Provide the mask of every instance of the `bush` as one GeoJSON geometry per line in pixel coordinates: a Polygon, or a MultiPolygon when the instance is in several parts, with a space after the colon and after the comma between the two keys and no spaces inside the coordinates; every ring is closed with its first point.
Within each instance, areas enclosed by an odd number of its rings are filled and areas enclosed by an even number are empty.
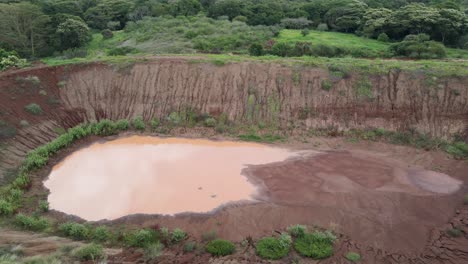
{"type": "Polygon", "coordinates": [[[273,45],[272,50],[273,51],[271,51],[273,55],[284,57],[291,56],[294,54],[294,47],[288,43],[281,42],[273,45]]]}
{"type": "Polygon", "coordinates": [[[463,235],[463,231],[458,228],[451,228],[446,231],[449,236],[452,237],[457,238],[462,236],[463,235]]]}
{"type": "Polygon", "coordinates": [[[83,261],[89,261],[89,260],[93,261],[98,260],[104,258],[105,255],[102,246],[97,244],[91,243],[93,244],[86,245],[78,248],[72,252],[72,255],[77,258],[83,261]]]}
{"type": "Polygon", "coordinates": [[[332,87],[333,85],[331,81],[327,79],[326,80],[322,80],[321,83],[321,88],[324,90],[329,91],[332,87]]]}
{"type": "Polygon", "coordinates": [[[390,40],[387,34],[386,33],[382,33],[378,35],[377,40],[383,42],[389,42],[390,40]]]}
{"type": "Polygon", "coordinates": [[[155,130],[159,127],[160,123],[159,119],[155,118],[153,118],[150,123],[152,130],[155,130]]]}
{"type": "Polygon", "coordinates": [[[10,202],[4,199],[0,199],[0,216],[7,216],[13,214],[15,210],[15,206],[10,202]]]}
{"type": "Polygon", "coordinates": [[[254,56],[260,56],[264,55],[264,49],[262,45],[257,43],[253,43],[249,48],[249,55],[254,56]]]}
{"type": "Polygon", "coordinates": [[[113,122],[109,120],[106,119],[102,120],[94,126],[94,134],[102,136],[108,136],[113,135],[117,133],[117,127],[114,122],[113,122]]]}
{"type": "Polygon", "coordinates": [[[429,36],[426,34],[420,34],[416,35],[407,35],[404,40],[398,43],[393,44],[389,46],[389,52],[394,56],[402,56],[417,59],[429,59],[444,58],[446,55],[445,46],[441,43],[429,40],[429,36]]]}
{"type": "Polygon", "coordinates": [[[183,252],[184,251],[186,253],[194,251],[197,245],[196,242],[191,241],[184,244],[183,252]]]}
{"type": "Polygon", "coordinates": [[[136,49],[129,47],[118,47],[110,49],[107,53],[110,56],[122,56],[136,51],[136,49]]]}
{"type": "Polygon", "coordinates": [[[134,128],[141,131],[145,130],[145,124],[142,118],[138,116],[133,119],[132,124],[134,128]]]}
{"type": "Polygon", "coordinates": [[[247,17],[240,15],[238,16],[237,16],[232,19],[233,21],[237,21],[247,23],[248,19],[247,17]]]}
{"type": "Polygon", "coordinates": [[[360,254],[359,254],[355,252],[348,252],[345,257],[348,260],[352,262],[356,262],[360,260],[361,258],[360,254]]]}
{"type": "Polygon", "coordinates": [[[182,230],[178,228],[177,228],[173,230],[171,234],[171,242],[176,243],[178,243],[185,239],[187,236],[187,234],[182,230]]]}
{"type": "Polygon", "coordinates": [[[212,255],[215,256],[224,256],[233,254],[235,250],[235,246],[232,242],[225,240],[217,239],[209,242],[206,246],[206,251],[212,255]]]}
{"type": "Polygon", "coordinates": [[[28,216],[27,216],[23,214],[17,214],[15,218],[15,224],[19,227],[27,230],[36,231],[41,231],[49,227],[50,225],[49,221],[45,218],[40,217],[28,216]]]}
{"type": "Polygon", "coordinates": [[[105,29],[101,31],[101,35],[103,36],[103,39],[109,39],[113,37],[113,35],[112,31],[108,29],[105,29]]]}
{"type": "Polygon", "coordinates": [[[144,229],[140,229],[140,230],[125,234],[124,239],[125,243],[129,246],[134,247],[139,247],[143,248],[148,246],[157,242],[157,233],[153,230],[144,229]]]}
{"type": "Polygon", "coordinates": [[[297,238],[294,244],[294,247],[301,255],[315,259],[322,259],[327,258],[333,255],[333,242],[336,238],[332,233],[327,231],[328,232],[317,232],[305,234],[304,236],[297,238]]]}
{"type": "Polygon", "coordinates": [[[43,113],[43,111],[41,107],[37,104],[36,103],[32,103],[30,104],[26,106],[25,105],[25,110],[30,113],[34,115],[39,115],[43,113]]]}
{"type": "Polygon", "coordinates": [[[307,37],[305,36],[309,35],[310,31],[308,29],[304,29],[302,31],[301,29],[301,34],[303,37],[307,37]]]}
{"type": "Polygon", "coordinates": [[[59,227],[59,231],[63,233],[65,236],[70,237],[76,240],[83,240],[88,239],[90,235],[90,231],[89,228],[82,224],[70,222],[62,224],[59,227]]]}
{"type": "Polygon", "coordinates": [[[446,150],[446,152],[457,158],[468,158],[468,144],[460,141],[461,142],[455,142],[451,144],[448,145],[445,150],[446,150]]]}
{"type": "Polygon", "coordinates": [[[144,256],[146,260],[152,260],[160,256],[164,247],[164,245],[158,241],[158,242],[147,245],[144,249],[144,256]]]}
{"type": "Polygon", "coordinates": [[[117,130],[123,131],[128,130],[129,126],[129,124],[128,120],[124,119],[123,119],[116,121],[115,125],[117,130]]]}
{"type": "Polygon", "coordinates": [[[326,23],[322,23],[318,25],[317,28],[318,31],[328,31],[329,29],[327,24],[326,23]]]}
{"type": "Polygon", "coordinates": [[[109,240],[112,236],[112,234],[108,227],[102,226],[96,227],[93,233],[93,239],[96,241],[101,242],[105,242],[109,240]]]}
{"type": "Polygon", "coordinates": [[[40,211],[44,212],[48,212],[49,210],[49,205],[48,201],[40,201],[39,203],[39,207],[40,211]]]}
{"type": "Polygon", "coordinates": [[[293,225],[288,227],[287,230],[290,235],[294,237],[303,237],[306,232],[306,227],[303,225],[293,225]]]}
{"type": "Polygon", "coordinates": [[[206,119],[205,120],[205,126],[210,127],[215,127],[217,122],[215,118],[210,117],[206,119]]]}
{"type": "Polygon", "coordinates": [[[274,260],[280,259],[286,256],[289,252],[289,246],[285,248],[285,244],[280,241],[280,240],[273,237],[265,237],[258,241],[256,245],[256,251],[259,256],[265,259],[269,259],[274,260]]]}
{"type": "Polygon", "coordinates": [[[24,67],[27,65],[27,61],[24,59],[19,58],[17,55],[8,55],[6,56],[0,56],[0,71],[5,70],[12,67],[20,67],[18,68],[24,67]]]}

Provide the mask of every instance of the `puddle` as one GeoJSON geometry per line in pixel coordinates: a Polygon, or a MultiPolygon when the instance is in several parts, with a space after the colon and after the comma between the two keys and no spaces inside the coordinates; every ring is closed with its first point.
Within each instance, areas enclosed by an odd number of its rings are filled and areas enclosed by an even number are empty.
{"type": "Polygon", "coordinates": [[[73,153],[54,167],[44,184],[51,192],[48,198],[51,208],[89,220],[114,219],[130,214],[140,213],[151,214],[174,214],[184,212],[207,212],[228,202],[247,200],[252,200],[256,189],[240,171],[248,165],[256,165],[282,161],[296,154],[287,150],[253,143],[173,138],[163,138],[140,136],[132,136],[102,143],[97,143],[73,153]]]}

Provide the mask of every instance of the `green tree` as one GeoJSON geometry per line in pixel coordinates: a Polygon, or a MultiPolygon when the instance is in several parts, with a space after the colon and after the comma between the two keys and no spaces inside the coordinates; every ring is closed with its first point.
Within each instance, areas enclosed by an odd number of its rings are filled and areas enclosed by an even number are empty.
{"type": "Polygon", "coordinates": [[[388,19],[388,23],[390,30],[386,33],[391,37],[395,38],[400,39],[407,35],[411,34],[430,33],[434,28],[440,20],[440,14],[438,9],[430,7],[426,7],[424,4],[414,3],[403,7],[400,9],[393,12],[391,17],[388,19]]]}
{"type": "Polygon", "coordinates": [[[123,28],[128,20],[128,13],[132,10],[133,6],[132,2],[128,0],[104,0],[96,6],[88,9],[84,15],[85,19],[89,26],[93,28],[100,29],[105,29],[110,21],[119,21],[120,25],[120,28],[123,28]]]}
{"type": "Polygon", "coordinates": [[[465,13],[457,10],[451,9],[442,9],[438,11],[440,16],[436,23],[431,35],[433,39],[439,40],[443,43],[455,44],[460,37],[468,27],[468,18],[465,13]]]}
{"type": "Polygon", "coordinates": [[[389,50],[394,56],[403,56],[418,59],[429,59],[442,58],[446,56],[445,48],[443,44],[433,41],[431,41],[429,35],[425,34],[420,34],[416,35],[409,35],[405,37],[403,41],[390,45],[389,50]]]}
{"type": "Polygon", "coordinates": [[[219,0],[212,4],[208,10],[208,16],[215,18],[226,15],[227,16],[228,16],[230,20],[238,16],[244,15],[246,13],[245,9],[246,5],[243,1],[239,0],[219,0]]]}
{"type": "Polygon", "coordinates": [[[10,4],[0,4],[0,42],[4,43],[13,49],[26,56],[35,56],[46,48],[46,38],[48,34],[47,24],[50,20],[49,16],[45,15],[38,6],[29,3],[21,2],[22,3],[10,4]]]}
{"type": "Polygon", "coordinates": [[[365,12],[367,8],[366,4],[357,0],[353,0],[349,1],[343,1],[340,5],[339,2],[335,2],[335,6],[328,10],[324,18],[327,23],[330,27],[339,31],[349,32],[353,32],[359,27],[361,23],[361,19],[365,12]]]}
{"type": "Polygon", "coordinates": [[[370,37],[376,37],[385,31],[389,20],[392,15],[392,10],[385,8],[381,8],[373,9],[367,9],[362,18],[360,30],[365,36],[370,37]]]}
{"type": "Polygon", "coordinates": [[[176,0],[172,2],[171,3],[171,14],[175,16],[179,15],[188,16],[192,16],[197,14],[201,9],[201,5],[199,1],[200,0],[176,0]]]}
{"type": "Polygon", "coordinates": [[[83,22],[78,20],[72,19],[68,19],[59,25],[56,32],[60,40],[61,45],[60,46],[63,51],[67,49],[80,47],[87,43],[91,38],[90,30],[87,25],[83,22]]]}

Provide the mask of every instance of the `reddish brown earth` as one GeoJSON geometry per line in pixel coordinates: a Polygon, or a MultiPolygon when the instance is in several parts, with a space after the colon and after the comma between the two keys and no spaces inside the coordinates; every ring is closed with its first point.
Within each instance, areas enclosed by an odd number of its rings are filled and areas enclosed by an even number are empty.
{"type": "MultiPolygon", "coordinates": [[[[204,233],[215,229],[219,237],[240,241],[250,236],[255,239],[294,224],[302,223],[312,227],[332,228],[342,235],[335,247],[335,256],[319,263],[347,263],[343,257],[350,249],[363,255],[362,263],[468,263],[468,208],[462,205],[462,196],[467,193],[468,165],[465,161],[452,160],[444,152],[426,151],[380,143],[351,143],[341,139],[308,138],[300,132],[308,128],[336,126],[340,129],[382,127],[391,130],[412,129],[435,136],[447,137],[456,133],[466,133],[468,112],[466,78],[445,78],[437,81],[437,89],[428,89],[424,76],[400,71],[392,71],[380,76],[371,76],[373,100],[365,100],[357,97],[353,87],[360,77],[354,74],[347,78],[336,81],[330,92],[321,90],[320,82],[328,77],[327,70],[305,67],[295,68],[275,64],[245,63],[230,64],[220,67],[205,63],[191,63],[183,59],[167,58],[123,67],[99,64],[47,67],[11,72],[0,75],[0,118],[15,126],[18,130],[14,138],[0,140],[0,180],[4,173],[18,165],[28,151],[55,138],[59,127],[67,128],[82,122],[104,118],[117,119],[141,115],[147,120],[189,107],[215,115],[224,113],[235,122],[279,122],[283,127],[294,121],[295,127],[287,143],[276,144],[287,148],[320,151],[325,152],[318,156],[264,166],[252,166],[243,172],[257,183],[265,186],[257,204],[235,204],[220,209],[212,214],[191,214],[172,217],[134,215],[110,223],[115,225],[180,227],[188,231],[193,239],[198,239],[204,233]],[[463,182],[462,189],[453,194],[448,194],[455,182],[421,170],[441,172],[463,182]],[[41,106],[45,113],[37,116],[24,112],[24,106],[34,102],[41,106]],[[458,238],[448,237],[445,230],[455,226],[463,230],[463,236],[458,238]],[[19,77],[36,76],[41,80],[39,84],[22,81],[19,77]],[[31,125],[25,128],[19,127],[20,120],[27,120],[31,125]],[[297,72],[300,80],[292,76],[297,72]]],[[[206,255],[182,254],[180,250],[169,250],[157,261],[163,263],[260,263],[251,246],[244,250],[240,246],[237,254],[215,260],[206,255]]],[[[178,136],[219,138],[212,129],[178,129],[171,133],[178,136]]],[[[34,177],[34,186],[28,194],[43,197],[47,194],[41,185],[49,169],[40,170],[34,177]]],[[[111,258],[111,263],[133,262],[141,259],[141,253],[126,251],[111,258]]],[[[70,152],[96,140],[91,138],[76,144],[53,159],[50,165],[56,164],[70,152]]],[[[71,217],[53,211],[50,216],[62,219],[71,217]]],[[[291,263],[294,254],[282,262],[291,263]]],[[[315,262],[301,258],[301,263],[315,262]]]]}

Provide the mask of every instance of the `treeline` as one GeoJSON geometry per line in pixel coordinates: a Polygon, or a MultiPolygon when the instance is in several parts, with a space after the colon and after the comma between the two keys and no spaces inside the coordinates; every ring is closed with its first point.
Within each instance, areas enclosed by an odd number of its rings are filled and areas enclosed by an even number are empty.
{"type": "Polygon", "coordinates": [[[407,35],[427,34],[431,39],[453,47],[468,48],[468,21],[466,1],[460,0],[400,0],[396,1],[374,0],[257,0],[78,0],[34,0],[28,1],[0,0],[0,40],[0,47],[17,51],[20,55],[30,57],[44,56],[83,45],[90,39],[90,30],[119,30],[125,28],[129,21],[139,21],[145,17],[178,16],[192,16],[202,13],[211,18],[245,22],[249,25],[280,25],[285,28],[298,29],[311,29],[328,30],[351,33],[372,38],[385,37],[395,41],[403,40],[407,35]]]}

